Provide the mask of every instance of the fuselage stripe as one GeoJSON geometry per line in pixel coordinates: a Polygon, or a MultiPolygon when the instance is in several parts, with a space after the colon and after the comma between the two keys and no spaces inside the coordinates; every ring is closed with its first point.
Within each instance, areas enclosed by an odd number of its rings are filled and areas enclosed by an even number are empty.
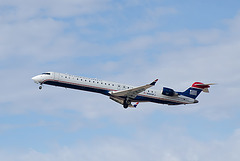
{"type": "MultiPolygon", "coordinates": [[[[106,93],[99,92],[106,95],[110,95],[111,94],[107,92],[113,91],[118,91],[116,90],[107,88],[97,87],[99,86],[94,86],[83,84],[76,83],[72,82],[65,81],[52,79],[47,79],[43,81],[42,84],[46,84],[46,82],[50,81],[58,83],[62,83],[68,85],[72,85],[80,87],[85,87],[94,89],[105,90],[106,92],[106,93]],[[106,94],[107,93],[109,94],[106,94]]],[[[139,101],[143,100],[144,102],[144,100],[148,101],[148,99],[150,99],[154,102],[157,102],[158,103],[162,101],[165,102],[169,102],[165,104],[171,103],[170,104],[174,103],[172,104],[187,104],[187,102],[183,102],[174,100],[175,101],[163,98],[150,96],[142,94],[138,94],[136,98],[139,96],[140,97],[142,97],[141,100],[137,100],[135,99],[132,101],[139,101]]]]}

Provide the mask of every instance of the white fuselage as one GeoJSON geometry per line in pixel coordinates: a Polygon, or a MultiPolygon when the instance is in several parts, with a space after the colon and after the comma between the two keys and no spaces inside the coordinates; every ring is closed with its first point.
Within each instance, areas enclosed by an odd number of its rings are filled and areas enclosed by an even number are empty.
{"type": "MultiPolygon", "coordinates": [[[[54,72],[47,72],[40,75],[38,75],[32,78],[33,79],[35,83],[53,85],[62,87],[75,89],[88,91],[100,93],[111,97],[111,92],[117,91],[121,91],[130,89],[135,88],[134,86],[118,83],[106,81],[101,80],[93,78],[89,78],[60,73],[54,72]]],[[[146,90],[140,93],[132,100],[130,101],[135,102],[152,102],[171,105],[187,104],[196,103],[194,99],[181,95],[171,96],[167,96],[162,94],[161,90],[149,89],[146,90]]]]}

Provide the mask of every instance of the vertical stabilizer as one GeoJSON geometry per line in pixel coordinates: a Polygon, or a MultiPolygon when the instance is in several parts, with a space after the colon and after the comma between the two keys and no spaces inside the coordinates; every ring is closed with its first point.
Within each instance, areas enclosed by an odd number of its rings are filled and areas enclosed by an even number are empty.
{"type": "Polygon", "coordinates": [[[192,84],[192,86],[185,91],[183,92],[179,92],[179,94],[195,99],[197,98],[199,94],[203,91],[204,92],[209,93],[208,87],[209,88],[211,87],[209,86],[214,84],[205,84],[204,84],[200,82],[196,82],[192,84]]]}

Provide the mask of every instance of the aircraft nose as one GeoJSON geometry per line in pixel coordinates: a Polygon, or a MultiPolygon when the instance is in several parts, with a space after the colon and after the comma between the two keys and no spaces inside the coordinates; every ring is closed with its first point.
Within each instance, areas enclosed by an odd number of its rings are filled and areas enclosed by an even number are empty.
{"type": "Polygon", "coordinates": [[[36,76],[32,77],[32,79],[35,83],[39,83],[40,81],[40,77],[39,76],[36,76]]]}

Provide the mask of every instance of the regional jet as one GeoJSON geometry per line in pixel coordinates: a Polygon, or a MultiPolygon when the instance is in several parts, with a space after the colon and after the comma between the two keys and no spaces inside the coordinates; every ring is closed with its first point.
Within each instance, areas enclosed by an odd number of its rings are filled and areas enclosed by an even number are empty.
{"type": "Polygon", "coordinates": [[[150,83],[142,86],[137,86],[137,87],[129,85],[107,81],[100,80],[95,78],[90,78],[60,73],[54,72],[46,72],[32,78],[36,84],[40,84],[39,89],[42,89],[42,85],[44,84],[56,86],[73,89],[99,93],[108,96],[112,100],[120,104],[125,108],[132,107],[136,108],[139,102],[151,102],[155,103],[171,105],[190,104],[198,103],[197,96],[202,92],[209,92],[208,88],[214,84],[205,84],[198,82],[193,83],[191,87],[182,92],[177,92],[170,88],[165,87],[164,86],[162,90],[148,89],[154,86],[158,80],[157,79],[150,83]],[[131,104],[136,101],[136,104],[131,104]]]}

